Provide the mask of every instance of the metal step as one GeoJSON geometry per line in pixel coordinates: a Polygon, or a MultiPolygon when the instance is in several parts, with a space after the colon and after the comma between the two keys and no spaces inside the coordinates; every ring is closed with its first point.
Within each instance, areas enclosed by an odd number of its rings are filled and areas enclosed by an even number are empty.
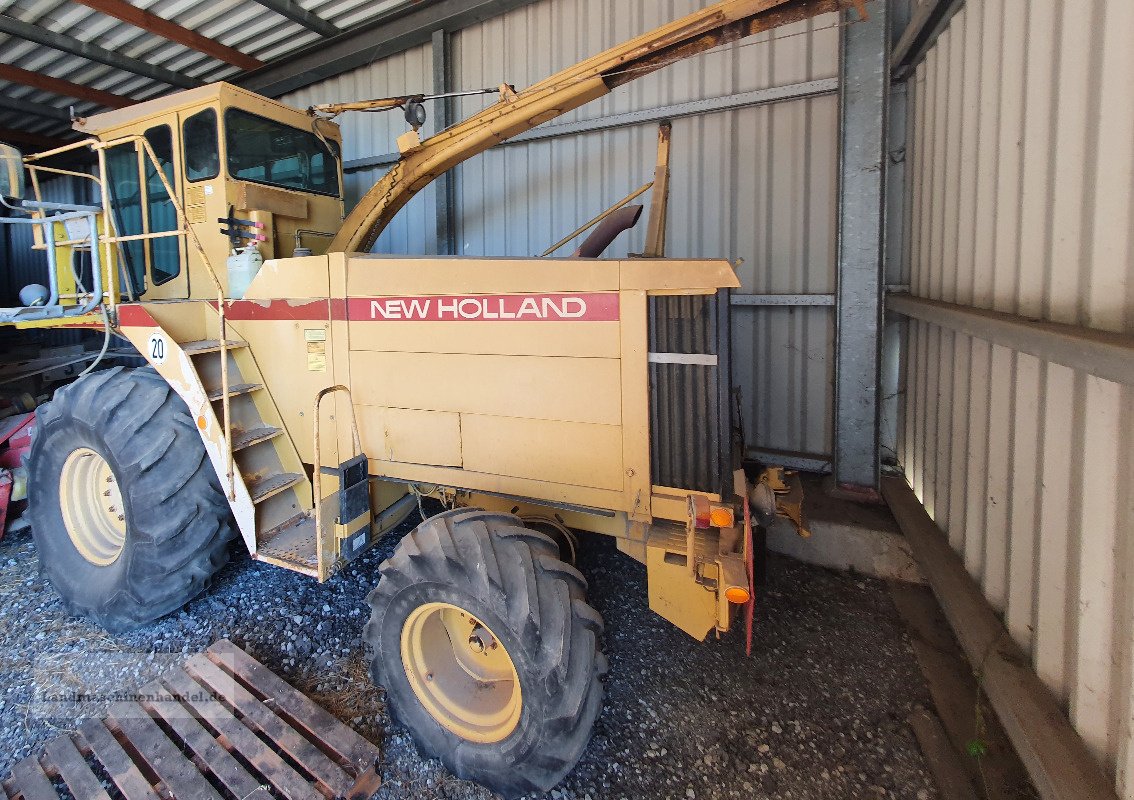
{"type": "MultiPolygon", "coordinates": [[[[220,340],[197,340],[178,344],[186,354],[193,356],[208,353],[219,352],[221,349],[220,340]]],[[[227,349],[235,349],[248,347],[248,343],[243,341],[226,341],[227,349]]]]}
{"type": "Polygon", "coordinates": [[[257,444],[273,439],[284,432],[281,428],[269,426],[262,426],[243,431],[234,430],[232,438],[232,452],[237,452],[257,444]]]}
{"type": "MultiPolygon", "coordinates": [[[[263,388],[263,384],[253,383],[242,383],[229,386],[229,396],[232,397],[250,393],[263,388]]],[[[221,388],[217,388],[207,389],[207,396],[210,401],[217,401],[221,400],[223,396],[223,392],[221,388]]]]}
{"type": "Polygon", "coordinates": [[[274,473],[252,480],[247,481],[247,487],[253,504],[258,504],[283,491],[304,481],[304,475],[293,473],[274,473]]]}
{"type": "Polygon", "coordinates": [[[264,541],[258,544],[254,558],[314,577],[318,577],[317,540],[314,515],[309,512],[296,517],[267,534],[264,541]]]}

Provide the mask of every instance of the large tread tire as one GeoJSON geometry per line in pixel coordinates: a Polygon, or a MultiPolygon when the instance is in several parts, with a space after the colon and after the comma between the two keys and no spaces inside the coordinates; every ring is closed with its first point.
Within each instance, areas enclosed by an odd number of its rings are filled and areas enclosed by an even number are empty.
{"type": "Polygon", "coordinates": [[[575,568],[559,560],[558,548],[548,536],[526,528],[517,516],[461,508],[428,519],[407,535],[380,568],[381,581],[368,597],[373,612],[365,630],[372,679],[385,689],[391,715],[410,730],[423,754],[440,759],[455,776],[477,782],[509,798],[552,788],[571,770],[584,751],[601,708],[607,662],[600,650],[602,618],[585,600],[586,581],[575,568]],[[516,728],[502,741],[486,744],[464,740],[434,719],[414,694],[401,661],[401,634],[406,620],[421,604],[448,602],[471,612],[495,633],[514,663],[521,687],[522,707],[516,728]]]}
{"type": "Polygon", "coordinates": [[[188,408],[170,386],[151,368],[128,369],[118,367],[90,374],[59,390],[54,399],[39,410],[29,461],[29,517],[42,571],[62,596],[69,613],[92,619],[111,633],[144,625],[176,610],[206,590],[215,574],[226,563],[235,528],[229,507],[188,408]],[[94,450],[109,462],[121,491],[126,519],[126,538],[120,555],[108,566],[98,566],[85,559],[69,537],[61,512],[60,483],[62,467],[69,455],[80,446],[94,450]]]}

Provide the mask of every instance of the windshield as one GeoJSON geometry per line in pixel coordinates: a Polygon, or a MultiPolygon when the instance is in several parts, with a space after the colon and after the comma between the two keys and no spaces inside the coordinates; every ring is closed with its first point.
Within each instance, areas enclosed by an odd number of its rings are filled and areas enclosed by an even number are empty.
{"type": "Polygon", "coordinates": [[[228,170],[232,178],[305,192],[335,196],[339,195],[337,149],[334,142],[325,143],[311,132],[299,129],[231,107],[224,112],[228,170]]]}

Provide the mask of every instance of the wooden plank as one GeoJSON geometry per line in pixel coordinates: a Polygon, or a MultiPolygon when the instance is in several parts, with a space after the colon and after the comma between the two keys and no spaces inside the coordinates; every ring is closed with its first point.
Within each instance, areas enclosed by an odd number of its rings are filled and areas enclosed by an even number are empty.
{"type": "Polygon", "coordinates": [[[256,69],[264,65],[261,61],[192,30],[172,22],[123,0],[76,0],[95,10],[168,40],[205,54],[213,58],[247,71],[256,69]]]}
{"type": "Polygon", "coordinates": [[[18,788],[23,800],[58,800],[59,796],[51,783],[40,766],[36,756],[32,755],[15,764],[12,771],[14,783],[18,788]]]}
{"type": "Polygon", "coordinates": [[[156,682],[143,687],[142,694],[146,699],[143,703],[147,709],[156,712],[175,733],[192,749],[218,780],[238,797],[247,797],[256,791],[260,784],[244,768],[201,724],[186,707],[180,704],[169,691],[156,682]]]}
{"type": "Polygon", "coordinates": [[[972,667],[965,658],[931,589],[927,586],[893,581],[889,585],[891,597],[908,631],[917,660],[933,702],[934,715],[951,739],[953,750],[961,756],[971,782],[980,787],[988,798],[1028,797],[1036,795],[1025,769],[979,687],[972,667]],[[965,755],[975,734],[983,742],[985,752],[979,760],[965,755]],[[976,718],[979,713],[982,722],[981,729],[976,731],[976,718]]]}
{"type": "Polygon", "coordinates": [[[217,701],[205,697],[207,690],[179,669],[165,675],[162,682],[191,707],[238,752],[281,794],[289,800],[304,800],[312,796],[313,790],[309,782],[269,748],[247,727],[233,716],[229,710],[217,701]]]}
{"type": "Polygon", "coordinates": [[[380,749],[298,691],[228,640],[220,640],[208,649],[209,659],[225,666],[263,695],[272,698],[274,705],[356,767],[361,771],[373,765],[380,756],[380,749]]]}
{"type": "Polygon", "coordinates": [[[70,738],[64,736],[49,742],[45,748],[45,755],[77,800],[109,800],[109,796],[70,738]]]}
{"type": "Polygon", "coordinates": [[[167,737],[143,708],[135,703],[120,702],[111,705],[110,718],[129,740],[136,751],[161,779],[174,796],[199,799],[210,798],[221,800],[218,794],[198,770],[167,737]]]}
{"type": "Polygon", "coordinates": [[[943,800],[978,800],[971,782],[962,765],[958,754],[953,748],[938,718],[931,712],[925,709],[919,709],[911,714],[908,720],[933,775],[943,800]]]}
{"type": "Polygon", "coordinates": [[[64,146],[73,143],[74,140],[69,133],[64,135],[68,137],[67,139],[37,133],[33,134],[26,131],[4,127],[0,127],[0,141],[25,146],[32,152],[39,152],[64,146]]]}
{"type": "Polygon", "coordinates": [[[348,775],[325,754],[270,710],[232,677],[226,674],[204,655],[195,655],[186,663],[186,672],[210,686],[215,693],[236,708],[243,716],[243,722],[271,738],[277,746],[289,755],[336,796],[345,795],[350,788],[351,781],[348,775]]]}
{"type": "Polygon", "coordinates": [[[110,108],[122,108],[137,102],[131,98],[103,91],[40,73],[30,71],[8,64],[0,64],[0,79],[48,92],[91,102],[110,108]]]}
{"type": "Polygon", "coordinates": [[[128,800],[159,800],[157,793],[112,734],[108,731],[103,722],[95,720],[87,720],[80,727],[80,732],[86,743],[100,762],[117,787],[128,800]]]}
{"type": "Polygon", "coordinates": [[[978,666],[983,676],[983,688],[1036,787],[1044,800],[1117,800],[1115,790],[1064,713],[1060,704],[1031,668],[1028,658],[1015,644],[961,561],[903,479],[883,478],[882,492],[892,511],[970,662],[978,666]]]}

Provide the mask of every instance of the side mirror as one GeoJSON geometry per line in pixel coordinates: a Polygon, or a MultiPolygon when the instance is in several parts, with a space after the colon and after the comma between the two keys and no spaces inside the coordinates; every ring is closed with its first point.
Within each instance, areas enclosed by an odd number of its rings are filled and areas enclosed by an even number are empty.
{"type": "Polygon", "coordinates": [[[22,199],[24,195],[25,182],[25,172],[22,153],[16,148],[10,145],[0,143],[0,197],[22,199]]]}

